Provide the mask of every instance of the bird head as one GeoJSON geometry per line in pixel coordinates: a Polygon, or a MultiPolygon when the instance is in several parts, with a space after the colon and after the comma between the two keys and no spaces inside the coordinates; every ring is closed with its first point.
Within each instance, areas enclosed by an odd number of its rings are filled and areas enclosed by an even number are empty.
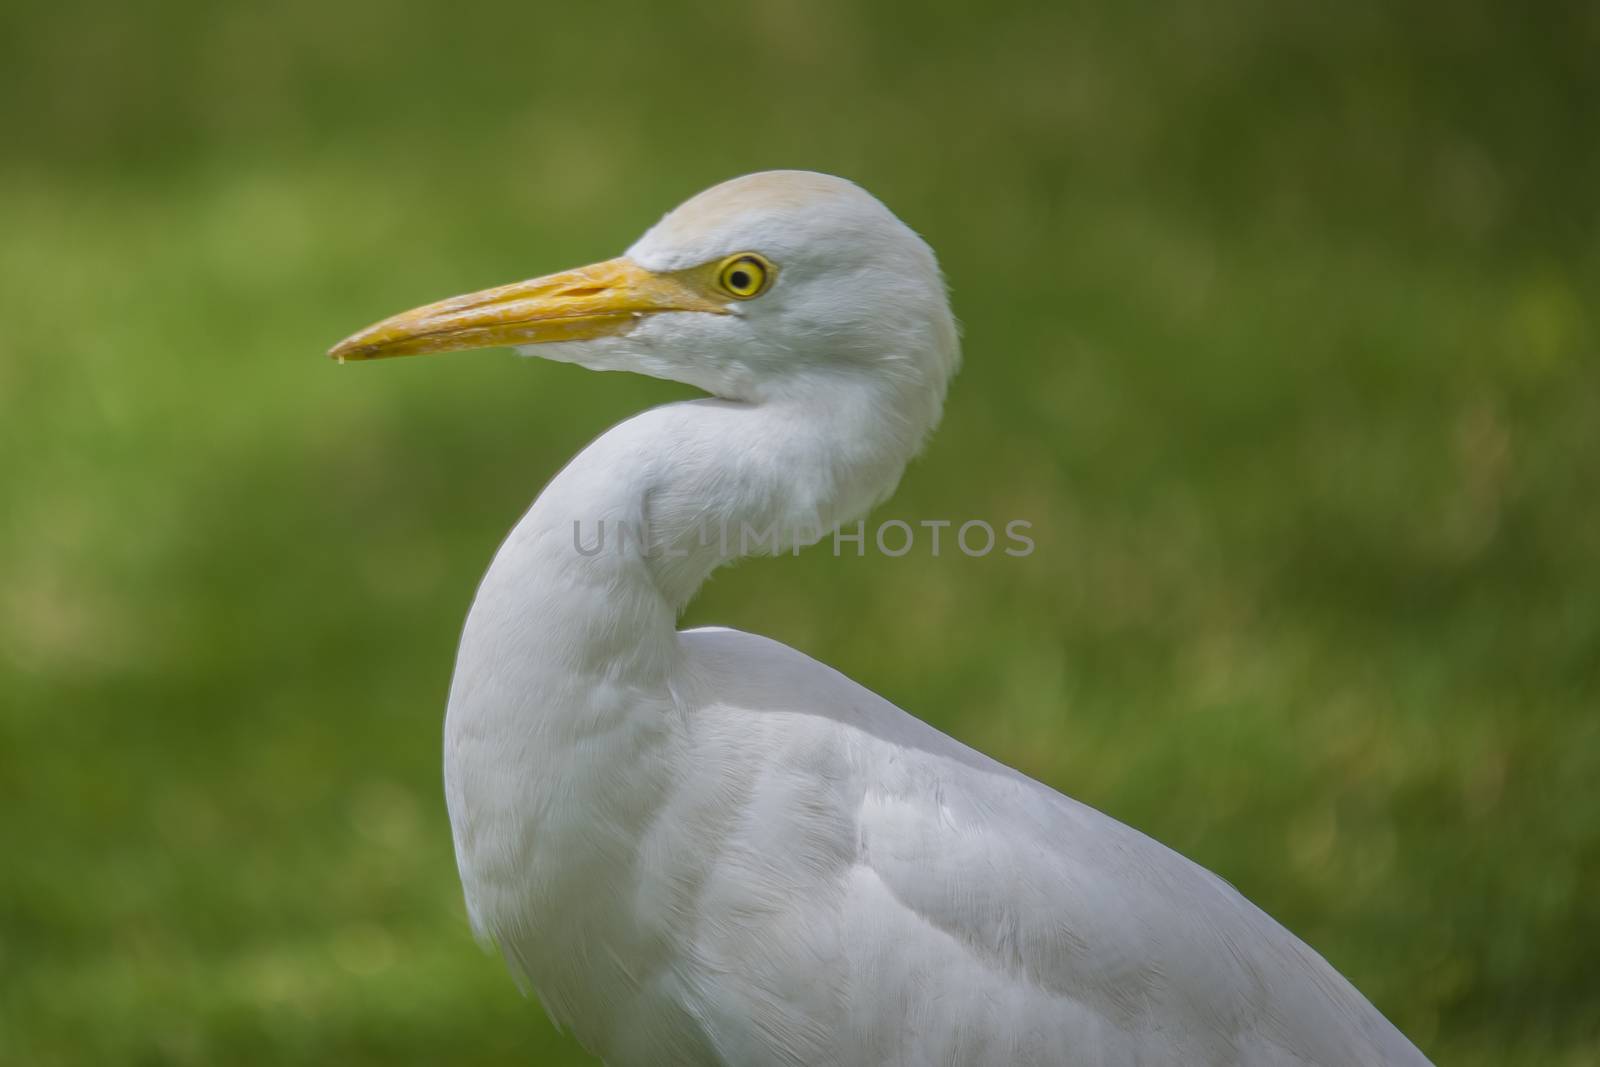
{"type": "Polygon", "coordinates": [[[817,393],[842,381],[889,387],[901,417],[920,435],[932,427],[960,355],[957,334],[935,257],[927,245],[873,196],[844,179],[812,172],[774,171],[739,177],[704,191],[668,213],[620,258],[426,305],[379,322],[336,345],[329,354],[340,362],[498,346],[596,369],[633,371],[689,384],[716,396],[752,402],[817,393]]]}

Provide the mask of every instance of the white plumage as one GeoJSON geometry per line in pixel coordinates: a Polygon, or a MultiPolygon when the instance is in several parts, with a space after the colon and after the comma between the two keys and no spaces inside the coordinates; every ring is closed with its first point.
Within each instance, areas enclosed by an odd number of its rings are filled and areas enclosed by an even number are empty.
{"type": "Polygon", "coordinates": [[[361,332],[333,353],[351,359],[511,342],[529,354],[688,381],[713,397],[654,409],[609,430],[554,479],[503,545],[477,593],[463,635],[444,733],[447,797],[470,918],[561,1025],[609,1064],[1058,1064],[1113,1065],[1420,1064],[1425,1058],[1320,957],[1218,878],[1150,839],[960,744],[804,654],[760,637],[720,628],[677,632],[676,618],[706,576],[738,550],[742,528],[797,536],[855,518],[886,496],[934,423],[959,356],[955,328],[932,252],[875,199],[843,179],[776,171],[729,181],[678,207],[619,260],[418,309],[361,332]],[[593,551],[602,522],[613,537],[593,551]]]}

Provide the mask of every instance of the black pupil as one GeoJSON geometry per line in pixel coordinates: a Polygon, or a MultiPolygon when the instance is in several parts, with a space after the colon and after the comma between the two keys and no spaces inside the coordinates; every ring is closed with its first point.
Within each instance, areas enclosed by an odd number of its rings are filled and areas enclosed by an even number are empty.
{"type": "Polygon", "coordinates": [[[736,270],[730,274],[729,279],[731,286],[736,289],[744,289],[750,286],[751,278],[749,273],[744,270],[736,270]]]}

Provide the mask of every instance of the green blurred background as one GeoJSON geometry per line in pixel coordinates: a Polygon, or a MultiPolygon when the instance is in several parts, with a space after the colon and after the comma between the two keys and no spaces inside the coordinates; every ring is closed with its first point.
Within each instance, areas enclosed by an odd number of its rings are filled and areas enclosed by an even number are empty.
{"type": "Polygon", "coordinates": [[[721,574],[688,615],[776,636],[832,664],[962,739],[1157,836],[1225,876],[1324,953],[1441,1064],[1593,1064],[1600,1053],[1600,340],[1600,6],[1344,5],[1228,0],[1161,11],[1144,4],[504,3],[56,3],[0,8],[0,1060],[8,1064],[585,1063],[472,940],[461,907],[439,783],[440,720],[460,621],[498,539],[562,462],[610,423],[685,389],[490,353],[336,368],[321,353],[355,327],[417,303],[616,254],[663,211],[713,181],[769,166],[820,168],[860,180],[941,252],[967,345],[942,431],[879,517],[1028,517],[1040,547],[1030,559],[786,557],[721,574]]]}

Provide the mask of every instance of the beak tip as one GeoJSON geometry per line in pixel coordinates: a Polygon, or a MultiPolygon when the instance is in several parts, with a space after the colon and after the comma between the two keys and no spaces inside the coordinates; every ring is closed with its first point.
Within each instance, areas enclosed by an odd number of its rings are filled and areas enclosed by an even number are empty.
{"type": "Polygon", "coordinates": [[[349,338],[340,342],[328,350],[327,356],[335,362],[342,365],[348,361],[360,361],[368,358],[370,346],[360,343],[354,338],[349,338]]]}

